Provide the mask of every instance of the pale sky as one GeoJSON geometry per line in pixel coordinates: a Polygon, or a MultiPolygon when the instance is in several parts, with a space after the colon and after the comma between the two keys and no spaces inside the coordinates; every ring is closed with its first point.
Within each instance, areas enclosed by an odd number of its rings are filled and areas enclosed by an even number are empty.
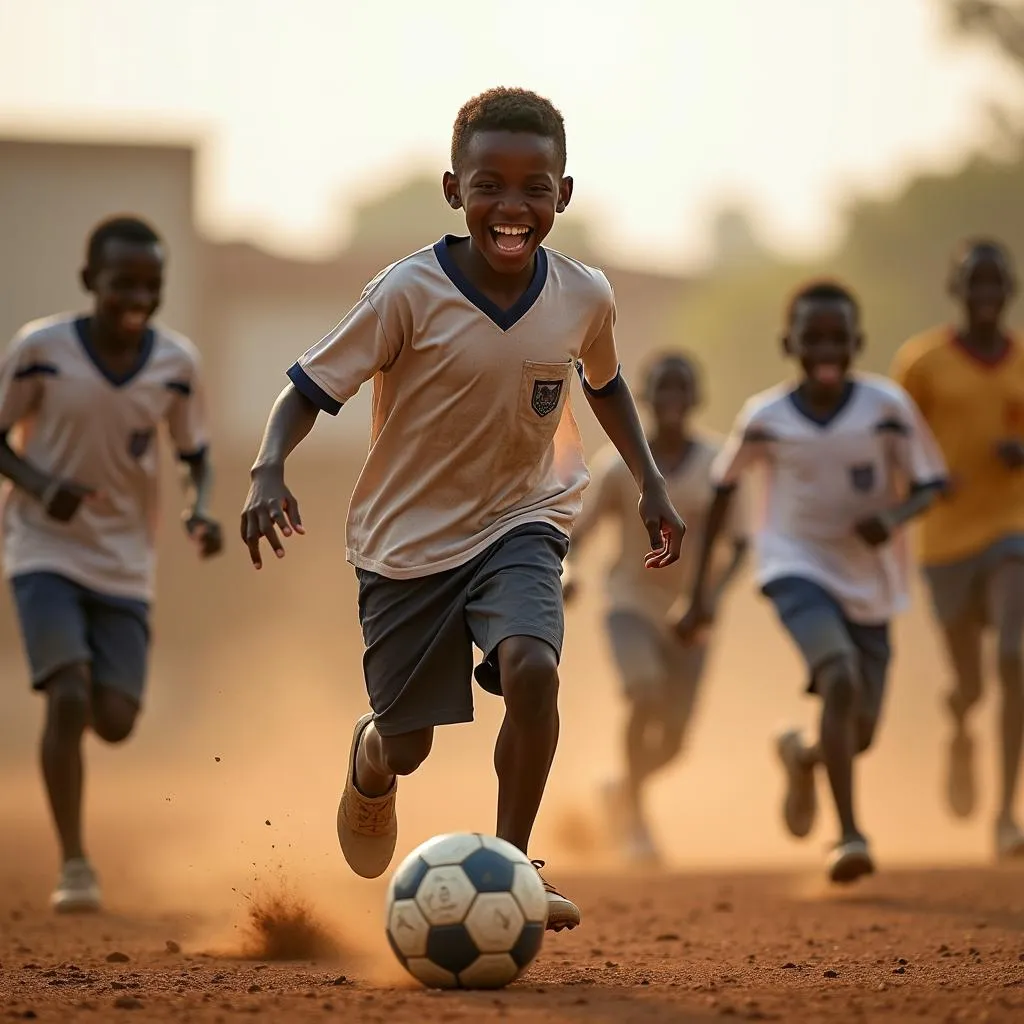
{"type": "Polygon", "coordinates": [[[982,48],[952,43],[945,34],[938,0],[550,0],[527,5],[498,0],[456,5],[412,0],[0,0],[0,130],[34,134],[199,135],[209,143],[200,166],[200,221],[216,236],[248,237],[293,254],[324,252],[346,228],[345,208],[415,170],[444,171],[454,113],[466,98],[494,84],[525,85],[550,97],[565,114],[577,209],[591,215],[602,246],[620,261],[674,267],[701,258],[710,210],[723,199],[742,198],[761,214],[769,242],[794,251],[827,243],[848,190],[887,190],[915,168],[947,168],[989,136],[984,103],[1014,95],[1011,73],[982,48]]]}

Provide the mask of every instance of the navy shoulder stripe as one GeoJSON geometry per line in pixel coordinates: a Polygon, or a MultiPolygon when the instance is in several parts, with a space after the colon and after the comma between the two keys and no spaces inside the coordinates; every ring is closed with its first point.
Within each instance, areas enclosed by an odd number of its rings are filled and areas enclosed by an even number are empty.
{"type": "Polygon", "coordinates": [[[176,380],[172,380],[165,383],[165,387],[170,390],[180,394],[186,397],[190,396],[192,392],[192,388],[190,383],[186,381],[176,380]]]}
{"type": "Polygon", "coordinates": [[[36,363],[31,363],[15,371],[14,375],[14,379],[21,380],[37,376],[55,376],[59,374],[57,366],[51,363],[38,362],[36,363]]]}

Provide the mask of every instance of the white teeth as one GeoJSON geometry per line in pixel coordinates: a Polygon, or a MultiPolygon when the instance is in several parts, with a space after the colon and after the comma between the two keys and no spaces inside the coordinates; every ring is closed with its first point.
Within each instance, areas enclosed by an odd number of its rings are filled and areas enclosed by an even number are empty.
{"type": "Polygon", "coordinates": [[[491,229],[500,234],[513,235],[520,235],[528,233],[530,227],[523,225],[496,225],[491,229]]]}

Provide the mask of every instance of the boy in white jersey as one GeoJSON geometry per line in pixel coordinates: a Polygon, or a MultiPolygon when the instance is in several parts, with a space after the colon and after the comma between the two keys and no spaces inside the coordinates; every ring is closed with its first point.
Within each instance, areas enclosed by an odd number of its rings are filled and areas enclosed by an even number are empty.
{"type": "MultiPolygon", "coordinates": [[[[567,602],[576,594],[575,571],[585,539],[604,522],[614,520],[618,538],[616,556],[606,576],[607,615],[606,629],[630,710],[625,731],[626,774],[606,787],[604,798],[612,834],[630,860],[642,863],[660,859],[641,805],[644,787],[653,775],[676,760],[691,720],[707,654],[706,637],[684,645],[669,626],[669,613],[688,595],[696,565],[691,555],[698,549],[687,544],[679,561],[670,572],[648,573],[642,565],[647,539],[636,515],[636,487],[628,468],[614,448],[607,448],[595,460],[594,479],[585,498],[583,512],[575,526],[562,589],[567,602]]],[[[691,429],[691,416],[701,402],[701,382],[696,363],[683,353],[665,353],[655,356],[647,369],[643,395],[654,417],[648,443],[669,488],[669,496],[688,524],[688,529],[699,536],[714,493],[709,469],[721,446],[711,438],[691,429]]],[[[722,592],[742,565],[747,547],[747,527],[744,502],[736,501],[732,506],[728,529],[732,557],[718,567],[716,589],[722,592]]]]}
{"type": "MultiPolygon", "coordinates": [[[[365,642],[364,673],[372,711],[356,723],[338,816],[339,841],[350,867],[366,878],[386,871],[396,846],[396,777],[412,773],[429,754],[435,726],[472,720],[472,645],[485,655],[475,674],[481,687],[504,698],[505,716],[493,758],[498,778],[497,835],[526,852],[559,735],[557,667],[564,630],[560,570],[588,476],[567,395],[578,363],[591,407],[632,470],[651,547],[645,562],[656,569],[676,561],[684,529],[648,449],[630,391],[621,377],[613,334],[614,304],[610,284],[601,273],[540,245],[571,196],[562,117],[549,101],[525,90],[499,88],[470,100],[457,115],[443,191],[452,209],[464,209],[469,238],[447,237],[382,271],[334,331],[299,358],[269,418],[240,529],[258,569],[261,537],[282,557],[281,537],[303,532],[295,499],[284,483],[284,459],[311,428],[320,409],[333,414],[367,381],[374,380],[370,453],[351,497],[346,550],[360,580],[359,609],[365,642]]],[[[574,928],[581,920],[576,906],[548,886],[548,929],[574,928]]]]}
{"type": "Polygon", "coordinates": [[[824,764],[839,817],[841,836],[829,859],[831,881],[850,882],[875,870],[868,845],[854,814],[853,763],[870,745],[878,722],[890,657],[889,622],[906,604],[906,567],[893,542],[897,528],[927,509],[943,485],[945,467],[937,446],[910,395],[886,378],[850,373],[851,363],[862,345],[858,305],[848,289],[825,281],[800,289],[789,307],[785,351],[799,362],[804,376],[795,387],[786,383],[748,400],[713,471],[718,487],[702,544],[693,606],[678,628],[684,637],[713,619],[714,609],[706,586],[710,551],[725,521],[735,483],[756,464],[764,467],[768,488],[765,516],[756,536],[759,585],[803,655],[810,674],[809,689],[823,701],[819,740],[808,747],[795,730],[779,738],[778,751],[789,781],[784,810],[788,830],[798,838],[810,833],[816,811],[814,768],[824,764]]]}
{"type": "Polygon", "coordinates": [[[157,509],[158,431],[165,422],[178,455],[188,467],[191,501],[184,526],[205,558],[221,550],[220,529],[207,513],[211,479],[197,353],[189,340],[149,323],[160,303],[164,269],[163,246],[153,229],[138,219],[118,216],[99,225],[90,236],[82,282],[95,301],[91,315],[64,315],[30,323],[18,333],[0,365],[0,474],[13,484],[4,507],[4,572],[12,588],[34,688],[46,695],[47,707],[41,754],[44,777],[63,857],[62,876],[50,902],[62,913],[99,909],[100,889],[84,850],[81,825],[82,735],[88,726],[104,741],[118,744],[131,734],[142,700],[147,664],[154,563],[153,532],[157,509]]]}

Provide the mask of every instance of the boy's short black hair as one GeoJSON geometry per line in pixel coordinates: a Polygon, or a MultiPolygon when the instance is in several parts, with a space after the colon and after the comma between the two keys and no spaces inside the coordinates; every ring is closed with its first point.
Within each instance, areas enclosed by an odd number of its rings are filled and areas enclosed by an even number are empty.
{"type": "Polygon", "coordinates": [[[666,350],[652,354],[645,362],[642,374],[642,394],[646,402],[653,401],[654,385],[659,375],[667,370],[679,370],[689,375],[693,382],[695,394],[699,399],[702,389],[702,372],[699,364],[695,358],[689,354],[681,351],[666,350]]]}
{"type": "Polygon", "coordinates": [[[451,144],[452,171],[458,172],[468,144],[474,134],[485,131],[505,131],[530,133],[554,140],[561,173],[565,168],[567,151],[564,121],[561,113],[550,101],[529,90],[520,88],[496,87],[482,93],[466,102],[459,111],[454,123],[451,144]]]}
{"type": "Polygon", "coordinates": [[[793,292],[786,309],[786,323],[791,326],[799,304],[805,301],[822,301],[845,302],[851,307],[856,321],[860,320],[860,303],[851,289],[837,280],[824,278],[809,281],[799,287],[793,292]]]}
{"type": "Polygon", "coordinates": [[[108,241],[115,240],[138,244],[159,245],[162,241],[159,235],[147,222],[135,216],[127,215],[117,215],[104,220],[94,227],[90,234],[87,242],[86,255],[87,267],[96,269],[102,262],[105,247],[108,241]]]}
{"type": "Polygon", "coordinates": [[[983,256],[993,259],[1001,263],[1010,277],[1011,282],[1015,282],[1015,271],[1012,257],[1007,247],[1003,243],[991,238],[981,237],[967,238],[959,244],[953,254],[950,269],[950,285],[956,285],[966,262],[974,256],[983,256]]]}

